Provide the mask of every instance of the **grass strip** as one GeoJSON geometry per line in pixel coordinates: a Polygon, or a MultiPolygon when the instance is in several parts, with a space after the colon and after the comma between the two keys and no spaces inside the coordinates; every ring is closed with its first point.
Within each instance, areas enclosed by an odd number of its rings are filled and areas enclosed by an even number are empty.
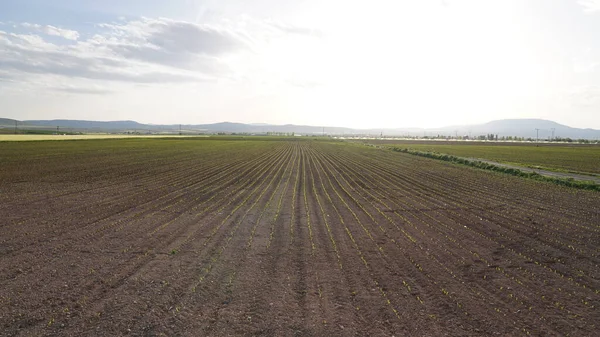
{"type": "Polygon", "coordinates": [[[600,185],[599,185],[592,181],[586,181],[576,180],[573,178],[561,178],[545,176],[535,172],[526,172],[518,169],[500,166],[480,161],[468,159],[447,154],[432,152],[427,152],[415,150],[407,148],[387,147],[391,150],[396,152],[407,153],[413,155],[460,164],[486,170],[494,171],[520,177],[541,181],[550,182],[559,185],[581,189],[597,191],[600,191],[600,185]]]}

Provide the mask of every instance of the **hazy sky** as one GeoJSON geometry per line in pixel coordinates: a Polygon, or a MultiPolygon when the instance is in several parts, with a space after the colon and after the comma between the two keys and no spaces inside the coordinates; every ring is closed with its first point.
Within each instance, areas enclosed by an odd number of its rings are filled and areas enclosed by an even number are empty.
{"type": "Polygon", "coordinates": [[[545,118],[576,127],[600,128],[600,0],[403,0],[388,1],[314,0],[0,0],[0,116],[18,119],[53,119],[134,120],[146,123],[207,123],[225,121],[256,123],[331,125],[355,127],[431,127],[484,122],[504,118],[545,118]]]}

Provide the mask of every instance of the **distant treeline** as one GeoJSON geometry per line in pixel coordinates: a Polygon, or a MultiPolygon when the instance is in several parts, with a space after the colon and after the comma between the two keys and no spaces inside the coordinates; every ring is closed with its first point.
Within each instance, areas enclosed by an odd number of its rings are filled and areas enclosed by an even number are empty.
{"type": "Polygon", "coordinates": [[[548,142],[560,142],[575,143],[592,144],[596,144],[600,143],[600,140],[578,139],[556,137],[552,138],[545,139],[541,138],[537,139],[529,137],[503,136],[499,137],[498,135],[490,134],[485,135],[481,135],[472,137],[466,136],[447,136],[439,135],[433,136],[411,137],[409,138],[420,139],[437,139],[446,140],[450,139],[463,140],[494,141],[510,141],[533,142],[539,141],[548,142]]]}
{"type": "Polygon", "coordinates": [[[65,131],[61,131],[57,132],[57,130],[39,129],[16,129],[18,130],[3,128],[5,129],[0,129],[0,134],[12,134],[35,135],[54,135],[58,134],[63,135],[79,135],[84,133],[79,132],[65,131]]]}

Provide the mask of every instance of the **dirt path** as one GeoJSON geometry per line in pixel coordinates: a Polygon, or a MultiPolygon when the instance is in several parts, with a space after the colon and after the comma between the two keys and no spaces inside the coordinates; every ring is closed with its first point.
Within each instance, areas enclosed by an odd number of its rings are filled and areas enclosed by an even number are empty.
{"type": "Polygon", "coordinates": [[[9,158],[0,175],[0,189],[3,193],[0,208],[0,336],[119,336],[232,336],[338,336],[593,335],[597,330],[600,282],[600,226],[599,194],[463,168],[418,157],[345,144],[307,141],[257,141],[229,142],[165,140],[166,146],[140,151],[138,142],[127,147],[118,142],[98,164],[93,153],[76,156],[58,145],[59,155],[47,157],[45,165],[32,165],[30,157],[9,158]]]}

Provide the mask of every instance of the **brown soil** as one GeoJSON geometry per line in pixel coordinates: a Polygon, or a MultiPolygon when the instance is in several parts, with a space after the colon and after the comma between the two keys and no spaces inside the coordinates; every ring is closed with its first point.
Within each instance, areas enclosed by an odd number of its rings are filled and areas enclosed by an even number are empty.
{"type": "Polygon", "coordinates": [[[354,145],[308,141],[237,143],[211,150],[211,141],[180,141],[184,150],[115,148],[99,158],[95,154],[65,152],[36,164],[30,157],[7,157],[0,178],[0,336],[219,336],[242,335],[289,336],[513,336],[517,335],[594,336],[598,331],[600,296],[600,195],[444,163],[408,155],[354,145]]]}

